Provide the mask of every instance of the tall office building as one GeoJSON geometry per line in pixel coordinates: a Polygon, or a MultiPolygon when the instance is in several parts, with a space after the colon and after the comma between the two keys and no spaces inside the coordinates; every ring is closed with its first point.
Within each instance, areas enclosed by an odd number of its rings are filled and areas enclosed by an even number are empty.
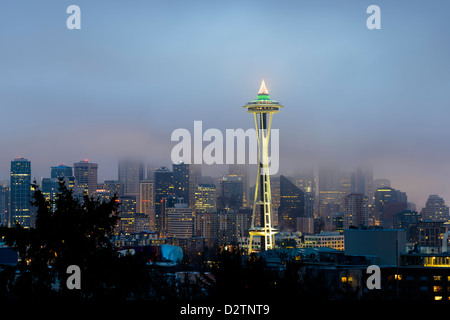
{"type": "Polygon", "coordinates": [[[338,212],[342,212],[343,208],[343,199],[347,191],[350,194],[349,182],[344,173],[338,168],[334,166],[319,166],[319,197],[318,201],[320,217],[325,220],[331,218],[333,213],[338,212]]]}
{"type": "Polygon", "coordinates": [[[344,209],[343,228],[347,229],[352,226],[357,227],[363,226],[367,227],[369,224],[368,205],[368,201],[367,196],[361,193],[351,193],[345,197],[344,204],[344,209]]]}
{"type": "Polygon", "coordinates": [[[189,204],[189,189],[190,165],[181,162],[173,165],[174,188],[175,195],[179,198],[183,198],[184,203],[189,204]]]}
{"type": "Polygon", "coordinates": [[[217,201],[216,189],[215,185],[211,184],[199,184],[195,193],[195,203],[194,208],[196,212],[205,213],[213,213],[217,211],[216,203],[217,201]]]}
{"type": "Polygon", "coordinates": [[[237,236],[238,232],[237,227],[237,215],[235,211],[229,212],[221,212],[217,213],[217,222],[218,222],[217,235],[218,245],[228,245],[237,243],[237,236]]]}
{"type": "Polygon", "coordinates": [[[103,183],[99,184],[96,193],[96,198],[98,198],[102,201],[105,201],[110,202],[114,195],[118,198],[122,194],[121,189],[122,191],[122,186],[120,182],[116,180],[105,180],[103,183]]]}
{"type": "Polygon", "coordinates": [[[54,201],[56,200],[56,194],[58,193],[59,189],[59,184],[56,178],[42,178],[41,181],[41,191],[45,199],[50,202],[52,211],[54,211],[56,208],[54,201]]]}
{"type": "Polygon", "coordinates": [[[197,164],[190,164],[189,167],[189,201],[187,202],[190,207],[193,208],[195,204],[194,202],[196,189],[198,184],[201,183],[202,174],[201,165],[197,164]]]}
{"type": "Polygon", "coordinates": [[[240,177],[242,181],[243,189],[243,206],[244,208],[249,206],[249,185],[248,170],[248,166],[244,164],[231,164],[229,165],[228,176],[231,177],[240,177]]]}
{"type": "Polygon", "coordinates": [[[10,188],[11,187],[7,186],[0,185],[0,225],[7,226],[8,226],[9,222],[10,199],[10,188]]]}
{"type": "Polygon", "coordinates": [[[251,221],[252,209],[250,208],[244,208],[246,209],[239,210],[236,214],[236,237],[239,238],[248,237],[249,235],[249,229],[251,225],[251,221]]]}
{"type": "Polygon", "coordinates": [[[167,208],[167,237],[185,238],[189,238],[193,236],[194,232],[194,217],[193,210],[185,203],[176,203],[173,207],[167,208]]]}
{"type": "Polygon", "coordinates": [[[121,182],[117,180],[104,180],[103,187],[103,188],[109,192],[111,197],[115,195],[118,196],[123,195],[123,186],[121,182]]]}
{"type": "Polygon", "coordinates": [[[305,196],[305,217],[309,217],[314,218],[314,208],[316,191],[314,174],[313,169],[305,172],[301,172],[295,179],[295,185],[303,191],[305,196]]]}
{"type": "Polygon", "coordinates": [[[406,193],[389,187],[385,187],[383,188],[378,188],[374,195],[374,210],[375,214],[373,218],[374,220],[374,225],[380,225],[386,228],[393,228],[394,216],[399,212],[407,208],[407,198],[406,193]]]}
{"type": "Polygon", "coordinates": [[[411,226],[418,223],[420,221],[420,217],[418,213],[418,212],[411,210],[407,209],[397,213],[394,217],[393,229],[404,229],[406,232],[406,237],[407,241],[412,242],[413,240],[411,226]]]}
{"type": "Polygon", "coordinates": [[[166,232],[165,227],[166,216],[165,203],[165,199],[172,195],[174,197],[174,182],[173,171],[171,171],[166,167],[162,167],[154,172],[154,198],[155,208],[154,212],[155,216],[155,231],[162,235],[166,232]]]}
{"type": "Polygon", "coordinates": [[[149,230],[155,230],[155,216],[154,207],[155,203],[154,198],[154,180],[142,180],[140,183],[140,192],[139,201],[140,199],[139,212],[145,215],[149,221],[149,230]]]}
{"type": "Polygon", "coordinates": [[[87,192],[89,196],[94,196],[98,186],[98,163],[91,163],[86,159],[74,164],[74,175],[76,183],[77,192],[81,194],[87,192]]]}
{"type": "Polygon", "coordinates": [[[123,187],[123,195],[130,195],[139,196],[139,185],[140,181],[144,179],[144,165],[141,161],[126,159],[120,159],[118,165],[118,179],[121,183],[123,187]]]}
{"type": "Polygon", "coordinates": [[[304,217],[305,215],[305,197],[304,192],[285,176],[281,174],[280,179],[280,206],[278,212],[279,226],[280,230],[293,232],[297,231],[297,218],[304,217]]]}
{"type": "Polygon", "coordinates": [[[10,225],[13,226],[16,222],[26,228],[31,227],[32,220],[31,213],[31,202],[32,198],[31,187],[31,163],[26,159],[19,157],[11,162],[10,184],[11,188],[10,197],[10,225]]]}
{"type": "Polygon", "coordinates": [[[378,179],[373,179],[372,184],[372,195],[373,199],[375,196],[375,192],[380,188],[390,188],[391,186],[391,182],[389,179],[381,178],[376,178],[378,179]]]}
{"type": "MultiPolygon", "coordinates": [[[[278,215],[280,204],[280,176],[274,176],[272,177],[271,178],[271,189],[272,205],[273,221],[273,225],[278,227],[279,223],[279,215],[278,215]]],[[[254,195],[256,189],[252,188],[251,187],[251,192],[250,194],[254,195]]],[[[253,199],[251,199],[251,200],[253,204],[253,199]]],[[[257,218],[259,222],[259,217],[257,217],[257,218]]]]}
{"type": "Polygon", "coordinates": [[[204,238],[206,238],[208,246],[212,245],[217,237],[218,231],[218,213],[200,213],[196,212],[194,216],[194,236],[204,238]]]}
{"type": "MultiPolygon", "coordinates": [[[[57,182],[60,181],[64,181],[67,188],[72,189],[76,188],[75,187],[75,178],[73,174],[73,170],[72,167],[64,165],[65,164],[59,164],[59,165],[51,167],[51,179],[52,179],[57,182]]],[[[57,192],[59,189],[59,185],[58,183],[57,192]]]]}
{"type": "Polygon", "coordinates": [[[425,207],[422,209],[421,214],[422,220],[427,221],[441,221],[446,222],[450,220],[449,212],[449,208],[446,204],[443,198],[435,194],[428,197],[425,207]]]}
{"type": "Polygon", "coordinates": [[[220,183],[221,185],[221,194],[220,198],[221,202],[220,209],[229,210],[234,210],[236,211],[243,207],[243,182],[241,176],[226,176],[228,177],[223,177],[220,183]]]}
{"type": "Polygon", "coordinates": [[[357,193],[364,194],[370,198],[372,195],[373,173],[371,168],[365,168],[359,167],[351,173],[351,193],[357,193]]]}
{"type": "Polygon", "coordinates": [[[119,197],[120,206],[119,213],[120,220],[119,221],[119,232],[128,235],[134,232],[134,220],[136,213],[136,197],[131,195],[123,195],[119,197]]]}
{"type": "Polygon", "coordinates": [[[71,177],[73,176],[73,172],[72,167],[64,165],[65,164],[59,164],[59,165],[51,167],[51,178],[54,179],[60,178],[71,177]]]}

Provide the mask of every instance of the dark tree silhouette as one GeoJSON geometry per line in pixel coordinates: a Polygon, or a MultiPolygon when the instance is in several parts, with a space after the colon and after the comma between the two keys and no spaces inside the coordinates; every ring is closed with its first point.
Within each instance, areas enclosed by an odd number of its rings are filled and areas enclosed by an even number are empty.
{"type": "Polygon", "coordinates": [[[67,188],[64,182],[60,182],[59,191],[53,204],[46,200],[39,188],[35,185],[34,199],[32,203],[37,209],[35,228],[26,229],[19,225],[9,228],[0,226],[0,234],[6,244],[17,251],[19,256],[19,262],[17,266],[18,274],[13,281],[11,276],[3,275],[1,284],[3,296],[7,292],[10,297],[34,299],[53,297],[66,297],[84,299],[131,299],[145,298],[149,291],[145,286],[148,279],[145,263],[138,255],[121,257],[116,251],[110,239],[119,218],[117,197],[115,196],[109,201],[103,201],[85,196],[81,202],[75,198],[72,190],[67,188]],[[67,289],[66,282],[68,277],[67,268],[71,265],[78,265],[81,270],[81,289],[67,289]]]}

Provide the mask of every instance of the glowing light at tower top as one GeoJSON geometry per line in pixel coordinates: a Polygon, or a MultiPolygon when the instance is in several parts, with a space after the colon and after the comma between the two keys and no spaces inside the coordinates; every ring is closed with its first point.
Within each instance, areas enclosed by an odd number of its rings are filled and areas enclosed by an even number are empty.
{"type": "Polygon", "coordinates": [[[280,108],[284,107],[277,102],[277,101],[270,99],[269,92],[266,86],[264,79],[262,81],[258,94],[257,98],[247,103],[244,107],[248,109],[248,112],[253,113],[275,113],[279,111],[279,107],[280,108]]]}

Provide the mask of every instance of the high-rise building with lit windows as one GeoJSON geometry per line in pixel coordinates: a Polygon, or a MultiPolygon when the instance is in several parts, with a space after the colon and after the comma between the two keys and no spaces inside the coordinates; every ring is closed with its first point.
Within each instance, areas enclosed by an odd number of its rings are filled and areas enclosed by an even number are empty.
{"type": "Polygon", "coordinates": [[[184,202],[188,203],[189,207],[193,208],[195,204],[195,195],[196,189],[198,184],[201,183],[202,175],[202,168],[200,164],[190,164],[189,167],[189,201],[184,202]]]}
{"type": "Polygon", "coordinates": [[[124,195],[119,197],[120,206],[119,213],[120,220],[119,221],[119,232],[128,235],[134,232],[134,220],[136,213],[136,196],[127,195],[127,196],[124,195]]]}
{"type": "Polygon", "coordinates": [[[393,228],[393,224],[394,216],[399,212],[407,208],[407,197],[406,193],[396,189],[389,187],[385,187],[381,188],[378,188],[374,195],[374,208],[375,212],[374,217],[374,225],[381,225],[385,228],[393,228]]]}
{"type": "Polygon", "coordinates": [[[297,218],[305,217],[305,196],[303,191],[299,188],[290,180],[286,176],[280,175],[280,206],[278,212],[278,221],[280,230],[293,232],[297,231],[297,218]]]}
{"type": "Polygon", "coordinates": [[[429,196],[426,203],[425,207],[422,209],[421,214],[422,220],[427,221],[441,221],[445,222],[450,220],[449,212],[449,208],[446,204],[443,198],[435,194],[429,196]]]}
{"type": "Polygon", "coordinates": [[[11,181],[10,204],[10,225],[12,226],[17,223],[26,228],[31,227],[31,176],[31,162],[24,158],[19,157],[11,162],[11,168],[10,177],[11,181]]]}
{"type": "Polygon", "coordinates": [[[186,203],[176,203],[173,207],[167,208],[167,237],[185,238],[189,238],[193,236],[194,228],[194,217],[193,210],[189,208],[186,203]]]}
{"type": "Polygon", "coordinates": [[[179,198],[183,198],[184,203],[189,204],[189,184],[190,170],[189,165],[182,162],[177,163],[173,165],[174,188],[175,195],[179,198]]]}
{"type": "Polygon", "coordinates": [[[368,202],[367,196],[363,194],[359,193],[351,193],[345,197],[344,202],[344,211],[343,228],[347,229],[350,227],[358,227],[362,226],[366,227],[369,225],[368,202]]]}
{"type": "MultiPolygon", "coordinates": [[[[73,168],[69,166],[67,166],[63,164],[59,164],[56,166],[52,166],[51,169],[51,179],[52,179],[58,183],[60,181],[64,181],[65,185],[70,189],[73,189],[75,186],[75,178],[73,174],[73,168]]],[[[58,192],[59,187],[58,185],[57,190],[58,192]]]]}
{"type": "Polygon", "coordinates": [[[54,201],[56,200],[56,196],[59,190],[59,184],[57,179],[53,178],[42,178],[41,181],[41,190],[43,195],[46,200],[50,202],[53,212],[56,208],[54,201]]]}
{"type": "Polygon", "coordinates": [[[84,160],[74,164],[74,176],[75,176],[77,192],[82,194],[85,192],[87,192],[89,196],[94,196],[98,186],[98,163],[92,163],[88,162],[88,159],[84,159],[84,160]]]}
{"type": "Polygon", "coordinates": [[[7,186],[0,185],[0,225],[7,226],[8,226],[9,220],[10,200],[10,188],[11,187],[7,186]]]}
{"type": "Polygon", "coordinates": [[[167,207],[166,203],[166,199],[175,194],[174,189],[174,179],[173,172],[166,167],[162,167],[154,172],[154,204],[155,208],[154,212],[155,216],[155,230],[153,231],[160,233],[162,236],[165,232],[166,212],[165,208],[167,207]]]}
{"type": "Polygon", "coordinates": [[[212,213],[217,211],[216,203],[217,201],[216,186],[212,184],[199,184],[195,193],[195,203],[194,208],[196,212],[203,213],[212,213]]]}
{"type": "Polygon", "coordinates": [[[72,167],[64,165],[65,164],[59,164],[56,166],[52,166],[51,169],[51,178],[55,179],[58,178],[71,177],[73,176],[73,172],[72,167]]]}
{"type": "Polygon", "coordinates": [[[155,230],[155,208],[154,203],[155,205],[154,198],[154,180],[142,180],[140,183],[140,191],[139,202],[140,200],[139,211],[140,213],[146,216],[149,222],[149,230],[155,230]]]}

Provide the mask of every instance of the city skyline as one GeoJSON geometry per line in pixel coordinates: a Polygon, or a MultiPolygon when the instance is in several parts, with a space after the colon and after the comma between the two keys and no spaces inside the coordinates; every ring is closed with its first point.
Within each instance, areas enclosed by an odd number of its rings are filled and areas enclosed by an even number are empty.
{"type": "Polygon", "coordinates": [[[368,30],[365,25],[367,4],[348,1],[315,3],[311,1],[274,3],[250,1],[228,5],[202,2],[187,4],[179,1],[179,10],[173,10],[169,4],[136,2],[132,8],[122,3],[76,1],[82,10],[82,30],[70,31],[65,28],[65,4],[39,3],[1,3],[0,11],[6,13],[0,20],[0,39],[5,46],[0,63],[2,70],[0,103],[2,107],[0,157],[0,180],[8,180],[10,161],[20,156],[32,161],[32,178],[50,177],[50,166],[62,163],[70,165],[85,158],[99,164],[99,181],[117,178],[117,158],[124,155],[141,156],[156,166],[170,165],[170,133],[177,128],[192,129],[194,120],[203,120],[205,128],[243,128],[249,129],[254,125],[242,112],[241,105],[256,93],[261,79],[265,79],[270,92],[290,108],[280,114],[274,126],[280,129],[280,175],[295,170],[299,164],[307,166],[331,159],[351,167],[368,162],[373,165],[375,178],[389,178],[394,188],[404,191],[420,210],[430,194],[437,194],[445,200],[450,199],[450,148],[445,148],[450,132],[447,125],[449,93],[447,89],[450,64],[447,58],[449,51],[445,12],[449,5],[442,1],[424,4],[417,3],[377,1],[382,11],[382,30],[368,30]],[[254,43],[265,43],[272,49],[258,55],[242,49],[254,43]],[[255,19],[269,12],[277,25],[255,19]]]}

